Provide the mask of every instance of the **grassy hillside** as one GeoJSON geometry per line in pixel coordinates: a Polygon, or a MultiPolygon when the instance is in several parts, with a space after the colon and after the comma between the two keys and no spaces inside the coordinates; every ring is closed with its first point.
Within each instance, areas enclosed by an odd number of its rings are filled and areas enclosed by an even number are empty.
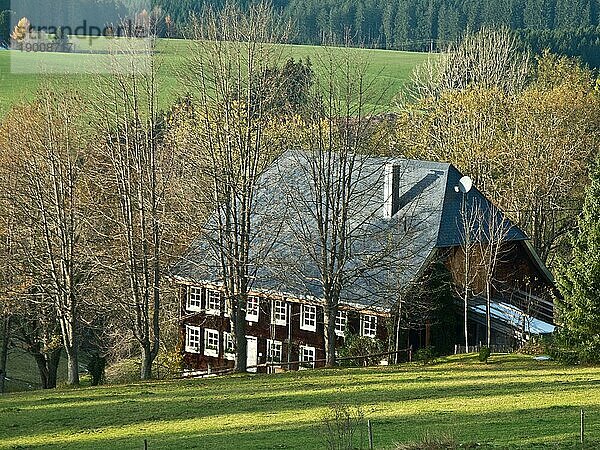
{"type": "MultiPolygon", "coordinates": [[[[95,75],[65,75],[60,73],[91,70],[105,64],[106,55],[48,53],[44,54],[35,53],[0,51],[0,118],[4,115],[12,105],[20,100],[30,99],[44,81],[56,82],[60,85],[69,85],[88,95],[93,95],[96,88],[95,75]]],[[[368,50],[352,49],[358,58],[369,60],[369,74],[376,78],[376,90],[381,94],[372,96],[377,107],[384,108],[388,106],[393,96],[398,92],[409,77],[414,67],[426,59],[428,54],[380,50],[368,50]]],[[[161,65],[160,74],[160,95],[163,106],[186,91],[178,76],[184,69],[183,55],[190,45],[184,40],[162,40],[159,46],[161,65]]],[[[308,46],[288,46],[289,55],[297,59],[311,57],[314,61],[319,48],[308,46]]]]}
{"type": "Polygon", "coordinates": [[[381,368],[322,370],[272,375],[248,375],[199,380],[145,383],[74,390],[10,394],[0,398],[0,448],[59,448],[76,449],[117,448],[141,448],[146,438],[150,449],[173,448],[263,449],[270,448],[323,448],[322,419],[331,404],[342,403],[362,407],[366,417],[372,421],[376,448],[394,448],[394,443],[415,441],[427,433],[452,435],[460,443],[481,443],[481,448],[578,448],[579,407],[585,408],[588,419],[588,448],[597,448],[600,441],[600,377],[597,368],[567,368],[552,362],[535,362],[530,357],[510,356],[494,356],[488,365],[477,362],[474,357],[454,357],[431,366],[404,365],[381,368]]]}

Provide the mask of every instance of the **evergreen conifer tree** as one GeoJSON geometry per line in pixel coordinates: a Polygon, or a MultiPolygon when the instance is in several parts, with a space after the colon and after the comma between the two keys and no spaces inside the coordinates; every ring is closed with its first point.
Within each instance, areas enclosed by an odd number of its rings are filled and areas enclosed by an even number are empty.
{"type": "Polygon", "coordinates": [[[577,350],[581,361],[600,361],[600,160],[592,168],[590,173],[591,183],[586,190],[586,196],[582,214],[579,219],[577,229],[571,237],[573,249],[572,259],[561,266],[558,276],[558,285],[563,298],[557,301],[558,313],[558,319],[561,326],[560,335],[566,344],[577,350]]]}

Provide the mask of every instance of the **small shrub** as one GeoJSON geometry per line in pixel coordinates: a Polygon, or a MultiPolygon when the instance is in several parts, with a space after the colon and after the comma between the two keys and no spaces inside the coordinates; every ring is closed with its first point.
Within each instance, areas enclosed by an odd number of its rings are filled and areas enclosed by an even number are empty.
{"type": "Polygon", "coordinates": [[[600,336],[596,335],[590,335],[582,341],[578,347],[579,358],[582,363],[595,364],[600,363],[600,336]]]}
{"type": "Polygon", "coordinates": [[[552,347],[548,353],[554,359],[564,364],[569,365],[576,365],[580,363],[580,356],[579,351],[571,349],[567,349],[559,347],[552,347]]]}
{"type": "Polygon", "coordinates": [[[181,347],[177,346],[174,350],[164,350],[159,353],[154,363],[154,376],[161,379],[172,378],[181,375],[183,366],[183,353],[181,347]]]}
{"type": "Polygon", "coordinates": [[[330,405],[329,411],[322,417],[323,435],[326,449],[331,450],[347,450],[362,449],[366,436],[366,425],[363,410],[359,407],[352,407],[342,404],[330,405]]]}
{"type": "Polygon", "coordinates": [[[488,360],[491,355],[491,352],[490,348],[486,346],[482,346],[480,349],[479,354],[479,361],[487,363],[488,360]]]}
{"type": "Polygon", "coordinates": [[[344,345],[339,351],[339,356],[345,358],[350,358],[357,357],[356,359],[345,360],[341,362],[341,365],[346,366],[367,366],[380,364],[379,363],[382,357],[357,358],[361,356],[383,353],[384,351],[384,343],[380,340],[348,333],[345,338],[344,345]]]}
{"type": "Polygon", "coordinates": [[[97,354],[92,354],[89,359],[87,366],[87,370],[91,377],[91,385],[96,386],[104,382],[105,376],[106,358],[101,356],[97,354]]]}
{"type": "Polygon", "coordinates": [[[593,336],[583,340],[579,337],[574,338],[566,333],[560,331],[554,335],[550,345],[548,347],[548,354],[554,359],[566,365],[576,365],[582,363],[596,363],[600,362],[600,336],[593,336]]]}
{"type": "Polygon", "coordinates": [[[419,349],[415,352],[414,356],[414,360],[422,363],[425,365],[430,363],[434,360],[436,356],[434,347],[430,346],[419,349]]]}
{"type": "Polygon", "coordinates": [[[140,377],[140,366],[138,358],[131,358],[129,359],[124,359],[113,364],[107,367],[106,372],[106,382],[109,384],[122,384],[139,381],[140,377]]]}

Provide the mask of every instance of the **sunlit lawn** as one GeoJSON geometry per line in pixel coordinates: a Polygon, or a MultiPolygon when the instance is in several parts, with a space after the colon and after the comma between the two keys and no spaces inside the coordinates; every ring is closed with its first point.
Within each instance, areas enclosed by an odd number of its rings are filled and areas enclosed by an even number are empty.
{"type": "Polygon", "coordinates": [[[207,448],[230,449],[298,448],[307,449],[323,447],[322,418],[332,404],[341,403],[361,407],[373,424],[376,448],[391,448],[395,442],[406,442],[421,438],[425,433],[448,434],[464,444],[480,443],[485,448],[578,448],[580,407],[586,410],[588,448],[599,448],[600,438],[600,374],[597,368],[569,368],[550,362],[535,362],[530,357],[494,356],[487,366],[470,357],[454,358],[429,366],[405,365],[380,368],[321,370],[273,375],[241,376],[185,381],[155,382],[74,390],[42,391],[6,395],[0,399],[0,448],[142,448],[145,438],[150,448],[207,448]]]}
{"type": "MultiPolygon", "coordinates": [[[[97,55],[77,53],[48,53],[8,51],[0,51],[0,118],[4,115],[14,103],[31,99],[38,88],[48,81],[75,88],[85,95],[94,95],[94,90],[98,88],[97,76],[86,72],[102,72],[107,63],[109,56],[101,54],[97,55]]],[[[356,60],[368,60],[368,73],[374,84],[373,89],[367,100],[380,110],[388,108],[394,96],[398,93],[409,78],[414,68],[428,58],[427,54],[394,51],[358,49],[351,52],[356,60]]],[[[182,40],[161,40],[159,47],[159,95],[162,106],[166,107],[176,98],[186,93],[185,80],[185,55],[189,50],[189,43],[182,40]]],[[[303,58],[310,57],[314,62],[318,59],[319,47],[294,45],[286,47],[286,57],[303,58]]]]}

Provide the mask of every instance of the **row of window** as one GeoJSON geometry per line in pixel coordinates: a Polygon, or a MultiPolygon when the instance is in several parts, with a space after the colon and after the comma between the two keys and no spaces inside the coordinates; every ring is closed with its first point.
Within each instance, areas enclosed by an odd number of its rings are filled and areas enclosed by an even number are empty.
{"type": "MultiPolygon", "coordinates": [[[[207,328],[203,330],[202,328],[194,326],[186,325],[186,332],[185,351],[191,353],[202,353],[202,334],[204,334],[204,345],[203,354],[206,356],[218,357],[220,349],[221,342],[218,330],[211,329],[207,328]]],[[[224,358],[232,360],[235,360],[234,349],[234,342],[231,333],[223,332],[223,338],[222,342],[224,358]]]]}
{"type": "MultiPolygon", "coordinates": [[[[194,287],[190,287],[187,303],[187,310],[192,311],[204,311],[208,314],[215,315],[220,315],[221,311],[221,295],[220,291],[212,289],[206,289],[206,308],[202,309],[202,288],[194,287]]],[[[317,307],[314,305],[308,305],[302,304],[301,311],[300,329],[307,331],[316,331],[317,319],[317,307]]],[[[286,326],[288,322],[288,310],[287,303],[282,300],[274,300],[271,322],[276,325],[286,326]]],[[[372,315],[361,315],[361,336],[376,337],[377,317],[372,315]]],[[[252,322],[258,322],[260,313],[260,298],[252,296],[247,299],[246,314],[246,320],[252,322]]],[[[341,310],[337,312],[335,323],[335,331],[337,335],[343,336],[346,330],[347,322],[347,312],[341,310]]]]}
{"type": "MultiPolygon", "coordinates": [[[[267,339],[267,350],[268,362],[276,363],[283,361],[283,356],[282,352],[283,348],[283,343],[280,341],[267,339]]],[[[314,363],[316,359],[316,350],[314,346],[301,345],[299,349],[299,360],[302,364],[310,367],[314,367],[314,363]]]]}
{"type": "MultiPolygon", "coordinates": [[[[220,340],[220,334],[217,330],[211,329],[203,329],[199,327],[186,325],[186,334],[185,351],[191,353],[203,353],[205,356],[218,357],[221,344],[223,347],[223,354],[226,359],[235,360],[233,339],[231,333],[223,332],[223,341],[220,340]],[[202,350],[202,336],[204,334],[204,347],[202,350]]],[[[283,343],[280,341],[267,339],[267,353],[268,361],[277,363],[283,361],[283,343]]],[[[304,345],[300,347],[299,357],[301,362],[313,366],[316,358],[316,351],[315,347],[304,345]]]]}
{"type": "MultiPolygon", "coordinates": [[[[235,347],[232,334],[227,332],[222,332],[223,338],[221,342],[220,338],[220,334],[218,330],[208,328],[204,329],[200,327],[190,325],[186,325],[185,351],[191,353],[203,353],[205,356],[218,357],[222,345],[224,357],[231,360],[235,359],[234,350],[235,347]],[[204,348],[202,348],[202,336],[204,341],[204,348]]],[[[267,340],[267,354],[271,362],[278,362],[282,360],[282,342],[275,340],[267,340]]],[[[377,316],[363,316],[374,319],[372,320],[363,321],[363,336],[375,336],[377,316]]],[[[307,362],[314,361],[315,357],[315,348],[308,346],[300,346],[301,362],[307,362]]]]}
{"type": "Polygon", "coordinates": [[[203,309],[202,302],[202,288],[196,287],[190,287],[189,289],[186,308],[190,311],[201,311],[205,309],[207,314],[214,314],[219,315],[221,310],[221,298],[220,291],[211,289],[206,289],[206,307],[203,309]]]}

